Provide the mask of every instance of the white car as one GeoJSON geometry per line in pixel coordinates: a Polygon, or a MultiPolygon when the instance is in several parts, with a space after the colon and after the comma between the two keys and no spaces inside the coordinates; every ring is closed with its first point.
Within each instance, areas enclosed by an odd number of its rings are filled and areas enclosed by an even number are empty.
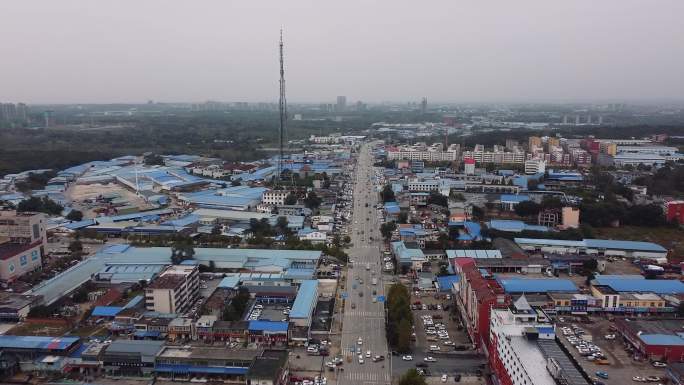
{"type": "Polygon", "coordinates": [[[414,358],[410,355],[404,355],[403,357],[402,355],[402,360],[407,361],[412,361],[413,359],[414,358]]]}
{"type": "Polygon", "coordinates": [[[617,337],[613,334],[609,334],[604,336],[604,338],[607,340],[613,340],[617,337]]]}
{"type": "Polygon", "coordinates": [[[439,346],[435,345],[430,345],[429,350],[432,351],[438,351],[442,349],[439,346]]]}
{"type": "Polygon", "coordinates": [[[359,355],[358,358],[358,362],[359,364],[363,364],[364,363],[364,359],[363,355],[359,355]]]}
{"type": "Polygon", "coordinates": [[[425,357],[424,360],[426,362],[437,362],[437,360],[431,356],[427,356],[429,357],[425,357]]]}
{"type": "Polygon", "coordinates": [[[369,349],[366,353],[366,358],[370,358],[371,356],[371,352],[369,349]]]}
{"type": "Polygon", "coordinates": [[[446,376],[448,375],[444,374],[441,377],[441,382],[445,383],[446,382],[447,382],[448,377],[446,376]]]}
{"type": "Polygon", "coordinates": [[[357,341],[358,346],[359,345],[362,345],[363,344],[363,340],[360,336],[357,341]]]}

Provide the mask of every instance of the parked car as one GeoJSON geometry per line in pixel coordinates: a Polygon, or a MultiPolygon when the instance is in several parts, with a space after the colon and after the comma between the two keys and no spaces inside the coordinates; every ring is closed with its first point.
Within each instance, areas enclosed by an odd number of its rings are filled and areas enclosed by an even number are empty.
{"type": "Polygon", "coordinates": [[[412,361],[413,359],[414,358],[410,355],[403,355],[402,358],[402,360],[407,361],[412,361]]]}
{"type": "Polygon", "coordinates": [[[595,372],[596,376],[597,376],[603,379],[608,379],[609,377],[608,373],[601,371],[597,371],[595,372]]]}

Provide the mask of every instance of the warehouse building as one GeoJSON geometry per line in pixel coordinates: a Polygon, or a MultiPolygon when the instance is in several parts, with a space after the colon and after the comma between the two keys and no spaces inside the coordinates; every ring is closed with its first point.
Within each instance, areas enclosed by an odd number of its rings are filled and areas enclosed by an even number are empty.
{"type": "Polygon", "coordinates": [[[527,251],[542,253],[573,254],[586,254],[600,256],[615,256],[631,258],[646,258],[655,259],[666,258],[668,253],[667,249],[657,244],[650,242],[626,241],[594,239],[585,239],[580,241],[547,239],[519,238],[514,238],[514,241],[522,248],[527,251]]]}
{"type": "Polygon", "coordinates": [[[318,280],[305,280],[300,286],[289,316],[291,322],[293,322],[296,326],[307,327],[311,326],[311,317],[317,303],[318,297],[318,280]]]}
{"type": "Polygon", "coordinates": [[[102,357],[103,370],[110,376],[133,377],[151,376],[154,371],[155,361],[155,357],[160,353],[164,346],[165,341],[137,340],[114,340],[106,349],[102,357]]]}
{"type": "Polygon", "coordinates": [[[684,337],[681,333],[681,328],[682,324],[680,320],[660,320],[654,321],[650,320],[624,319],[620,318],[615,320],[615,325],[617,329],[635,350],[648,359],[669,362],[680,362],[684,361],[684,337]]]}

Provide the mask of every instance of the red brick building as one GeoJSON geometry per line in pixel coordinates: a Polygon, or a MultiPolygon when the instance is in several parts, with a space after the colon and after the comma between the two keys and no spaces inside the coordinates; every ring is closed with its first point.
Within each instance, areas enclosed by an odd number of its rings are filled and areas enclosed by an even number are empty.
{"type": "Polygon", "coordinates": [[[510,302],[510,297],[506,295],[503,289],[496,280],[483,277],[472,258],[454,258],[454,269],[461,277],[458,286],[457,303],[459,307],[463,322],[476,349],[488,354],[489,344],[489,335],[490,313],[493,308],[506,308],[510,302]]]}

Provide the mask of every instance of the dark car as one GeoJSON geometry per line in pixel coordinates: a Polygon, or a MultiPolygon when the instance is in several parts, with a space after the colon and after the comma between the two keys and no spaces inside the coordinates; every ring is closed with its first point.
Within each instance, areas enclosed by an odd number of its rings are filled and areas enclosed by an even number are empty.
{"type": "Polygon", "coordinates": [[[419,362],[418,364],[417,362],[415,366],[418,367],[423,368],[428,367],[428,364],[423,362],[419,362]]]}

